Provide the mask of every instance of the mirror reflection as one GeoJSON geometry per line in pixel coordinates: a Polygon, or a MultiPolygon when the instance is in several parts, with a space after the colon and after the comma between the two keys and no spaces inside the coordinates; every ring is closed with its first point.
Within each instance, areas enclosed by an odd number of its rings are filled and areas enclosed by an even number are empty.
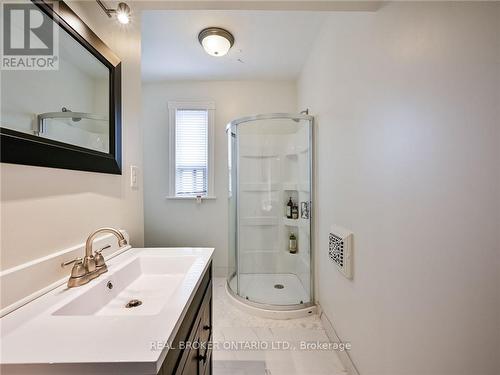
{"type": "Polygon", "coordinates": [[[59,27],[59,70],[36,71],[30,70],[4,70],[1,74],[1,114],[0,121],[2,127],[37,136],[105,153],[109,153],[109,69],[65,31],[59,27]]]}

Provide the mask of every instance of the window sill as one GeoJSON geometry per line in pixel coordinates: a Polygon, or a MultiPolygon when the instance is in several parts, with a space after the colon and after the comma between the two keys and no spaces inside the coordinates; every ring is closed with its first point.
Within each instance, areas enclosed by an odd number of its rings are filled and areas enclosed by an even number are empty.
{"type": "MultiPolygon", "coordinates": [[[[186,197],[170,196],[166,196],[166,199],[171,200],[195,200],[195,201],[199,198],[195,197],[186,197]]],[[[215,200],[216,198],[216,196],[204,196],[206,197],[201,197],[201,200],[215,200]]]]}

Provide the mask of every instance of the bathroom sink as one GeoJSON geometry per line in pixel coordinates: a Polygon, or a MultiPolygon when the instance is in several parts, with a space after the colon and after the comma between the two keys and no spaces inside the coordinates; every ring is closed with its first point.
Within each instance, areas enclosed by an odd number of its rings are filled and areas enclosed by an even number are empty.
{"type": "Polygon", "coordinates": [[[168,351],[167,343],[174,339],[178,328],[185,316],[205,273],[211,266],[214,248],[130,248],[125,251],[107,259],[108,271],[85,285],[73,288],[66,287],[67,278],[62,280],[63,284],[2,318],[0,357],[0,373],[53,375],[105,374],[114,373],[124,375],[157,374],[168,351]],[[133,303],[126,307],[133,300],[138,300],[142,303],[133,303]]]}
{"type": "Polygon", "coordinates": [[[108,316],[154,315],[159,313],[164,306],[179,288],[187,273],[198,257],[192,255],[180,256],[157,256],[141,255],[113,272],[109,272],[100,276],[97,283],[73,300],[54,312],[53,315],[85,315],[108,316]]]}

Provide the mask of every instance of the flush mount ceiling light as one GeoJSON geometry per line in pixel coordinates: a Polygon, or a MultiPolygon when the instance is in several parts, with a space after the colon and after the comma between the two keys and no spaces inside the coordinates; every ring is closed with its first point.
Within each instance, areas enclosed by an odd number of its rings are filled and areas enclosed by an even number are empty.
{"type": "Polygon", "coordinates": [[[200,32],[198,36],[198,40],[205,50],[209,55],[218,57],[226,55],[229,50],[234,44],[234,38],[232,34],[228,31],[224,29],[216,27],[210,27],[204,29],[200,32]]]}
{"type": "Polygon", "coordinates": [[[118,5],[117,9],[113,9],[107,8],[101,0],[96,0],[96,1],[108,16],[110,19],[112,16],[112,14],[116,14],[116,17],[118,21],[122,24],[128,24],[130,21],[130,16],[131,12],[130,8],[126,3],[120,2],[118,5]]]}

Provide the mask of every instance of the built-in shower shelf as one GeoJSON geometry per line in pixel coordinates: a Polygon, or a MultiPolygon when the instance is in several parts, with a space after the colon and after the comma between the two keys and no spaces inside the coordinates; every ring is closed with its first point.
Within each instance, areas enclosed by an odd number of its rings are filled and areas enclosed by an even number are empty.
{"type": "Polygon", "coordinates": [[[285,217],[283,219],[283,223],[285,226],[296,227],[305,227],[309,226],[309,220],[300,218],[298,219],[289,219],[285,217]]]}
{"type": "Polygon", "coordinates": [[[305,183],[298,183],[290,182],[287,182],[283,183],[283,190],[288,191],[294,191],[309,192],[309,184],[305,183]]]}
{"type": "Polygon", "coordinates": [[[280,185],[282,184],[272,183],[273,184],[265,183],[242,183],[241,186],[241,190],[244,191],[261,191],[263,192],[276,191],[280,190],[280,185]]]}
{"type": "Polygon", "coordinates": [[[260,216],[255,216],[253,217],[245,217],[241,218],[241,225],[246,226],[269,226],[278,225],[278,218],[273,216],[274,217],[260,216]]]}
{"type": "Polygon", "coordinates": [[[241,191],[254,192],[266,192],[283,190],[286,191],[292,191],[309,192],[309,185],[306,183],[300,183],[286,182],[281,184],[277,183],[271,183],[273,184],[265,183],[241,183],[241,191]]]}
{"type": "Polygon", "coordinates": [[[276,248],[261,248],[241,247],[240,250],[241,254],[246,256],[247,259],[244,260],[245,263],[247,263],[248,257],[254,257],[258,255],[273,256],[271,255],[276,254],[280,251],[276,248]]]}
{"type": "Polygon", "coordinates": [[[257,159],[270,158],[277,158],[279,155],[275,152],[268,152],[265,151],[256,153],[258,152],[253,153],[249,152],[240,153],[240,157],[245,158],[253,158],[257,159]]]}
{"type": "Polygon", "coordinates": [[[285,151],[285,155],[288,157],[294,157],[299,155],[300,154],[306,153],[310,150],[309,149],[308,147],[291,147],[293,148],[289,148],[285,151]]]}
{"type": "Polygon", "coordinates": [[[298,184],[290,182],[285,182],[287,183],[283,183],[283,190],[288,191],[297,191],[298,189],[298,184]]]}

